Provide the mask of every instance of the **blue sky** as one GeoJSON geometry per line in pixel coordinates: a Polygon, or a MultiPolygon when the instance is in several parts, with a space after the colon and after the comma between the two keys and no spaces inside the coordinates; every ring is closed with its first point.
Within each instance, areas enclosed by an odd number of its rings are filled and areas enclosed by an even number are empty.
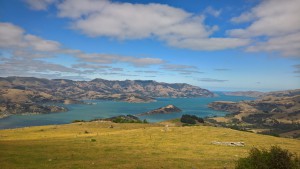
{"type": "Polygon", "coordinates": [[[209,1],[181,0],[156,1],[146,0],[137,1],[81,0],[0,0],[0,76],[31,76],[47,78],[64,78],[76,80],[87,80],[98,78],[113,80],[138,79],[172,83],[187,83],[213,90],[251,90],[268,91],[300,88],[300,18],[300,12],[297,8],[300,4],[300,0],[289,0],[285,1],[277,0],[213,0],[209,1]]]}

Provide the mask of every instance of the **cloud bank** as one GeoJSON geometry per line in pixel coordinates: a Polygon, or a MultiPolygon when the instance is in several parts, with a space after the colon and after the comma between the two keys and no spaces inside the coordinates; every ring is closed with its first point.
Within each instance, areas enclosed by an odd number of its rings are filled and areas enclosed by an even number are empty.
{"type": "Polygon", "coordinates": [[[0,55],[0,76],[12,76],[17,75],[21,76],[30,75],[41,77],[39,73],[44,77],[48,74],[51,78],[56,76],[61,77],[61,73],[74,74],[80,75],[85,74],[92,74],[96,72],[114,71],[118,70],[123,71],[119,68],[113,68],[107,65],[118,63],[123,63],[136,67],[141,67],[164,64],[162,63],[166,62],[159,58],[152,58],[148,57],[144,58],[129,56],[125,56],[109,54],[93,53],[86,53],[82,51],[74,49],[70,49],[65,47],[57,41],[49,40],[30,34],[26,34],[25,30],[13,24],[9,23],[0,22],[0,49],[7,54],[5,56],[3,52],[0,55]],[[79,64],[75,64],[71,67],[64,66],[60,64],[51,63],[40,59],[55,57],[62,55],[70,55],[78,60],[79,64]]]}
{"type": "Polygon", "coordinates": [[[236,38],[250,38],[255,39],[254,43],[246,48],[247,51],[256,52],[260,51],[273,52],[280,52],[284,56],[293,56],[300,57],[300,12],[299,8],[300,4],[300,0],[263,0],[259,5],[244,13],[237,17],[231,19],[232,22],[237,23],[250,22],[249,26],[243,29],[235,29],[228,31],[229,35],[236,38]]]}
{"type": "Polygon", "coordinates": [[[91,37],[107,37],[120,40],[127,40],[151,38],[161,41],[172,47],[196,50],[202,50],[211,51],[229,49],[242,47],[249,52],[264,52],[279,53],[283,56],[291,56],[300,57],[300,10],[298,10],[300,4],[300,0],[264,0],[248,11],[242,13],[238,16],[233,17],[230,21],[238,28],[227,30],[227,35],[214,37],[214,33],[220,29],[218,25],[214,25],[210,26],[205,23],[205,15],[210,15],[218,18],[222,14],[222,9],[217,10],[210,6],[204,9],[201,14],[196,14],[185,11],[185,10],[167,5],[155,3],[142,4],[126,2],[116,2],[108,0],[63,0],[59,1],[55,0],[25,0],[33,10],[45,10],[50,5],[54,4],[57,9],[57,16],[63,18],[69,19],[71,28],[91,37]],[[244,23],[248,23],[247,28],[239,25],[244,23]]]}
{"type": "MultiPolygon", "coordinates": [[[[218,26],[209,26],[204,24],[204,15],[198,15],[190,13],[181,9],[165,5],[153,3],[147,4],[118,3],[105,0],[98,1],[94,0],[87,0],[83,1],[79,0],[66,0],[57,5],[59,17],[68,18],[71,20],[71,27],[91,37],[99,37],[104,36],[124,40],[150,38],[155,38],[165,42],[169,45],[175,47],[197,50],[219,50],[243,46],[249,43],[248,39],[238,38],[213,38],[209,37],[218,29],[218,26]]],[[[210,7],[203,12],[217,17],[221,11],[217,11],[210,7]]]]}

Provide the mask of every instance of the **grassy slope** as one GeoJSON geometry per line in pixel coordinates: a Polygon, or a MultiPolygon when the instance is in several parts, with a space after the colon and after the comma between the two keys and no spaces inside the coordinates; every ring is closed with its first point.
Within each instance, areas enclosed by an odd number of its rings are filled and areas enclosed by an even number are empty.
{"type": "Polygon", "coordinates": [[[67,125],[34,127],[8,130],[0,130],[0,163],[2,169],[35,168],[39,169],[68,168],[74,169],[79,168],[93,169],[94,168],[131,168],[135,169],[150,168],[224,168],[222,167],[234,168],[234,161],[240,157],[247,155],[248,150],[252,147],[268,147],[272,145],[278,145],[291,151],[300,154],[300,141],[291,139],[273,137],[238,131],[222,128],[218,128],[202,126],[198,127],[170,127],[168,132],[164,132],[164,127],[157,124],[113,124],[115,128],[108,128],[113,123],[107,122],[92,122],[88,123],[76,123],[67,125]],[[245,141],[246,147],[232,147],[216,145],[211,144],[212,141],[245,141]],[[97,139],[93,143],[91,139],[97,139]]]}

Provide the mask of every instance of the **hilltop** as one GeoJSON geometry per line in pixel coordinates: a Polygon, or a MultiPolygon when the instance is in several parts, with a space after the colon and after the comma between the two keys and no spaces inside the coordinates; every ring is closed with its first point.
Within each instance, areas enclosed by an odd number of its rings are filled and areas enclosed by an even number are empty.
{"type": "Polygon", "coordinates": [[[292,152],[300,154],[300,140],[281,138],[223,128],[204,126],[182,127],[170,127],[165,131],[165,125],[158,124],[114,123],[106,121],[96,121],[94,122],[75,123],[64,125],[31,127],[8,130],[0,130],[0,154],[1,168],[6,169],[10,168],[19,169],[26,167],[31,169],[76,168],[87,168],[94,169],[99,168],[106,169],[117,168],[124,169],[141,168],[145,169],[160,168],[199,168],[203,169],[220,168],[225,168],[230,169],[234,167],[234,163],[238,158],[247,156],[249,150],[253,147],[268,148],[272,145],[277,145],[292,152]],[[217,145],[213,144],[215,142],[243,142],[245,146],[240,147],[236,146],[217,145]],[[113,124],[113,128],[109,127],[113,124]]]}

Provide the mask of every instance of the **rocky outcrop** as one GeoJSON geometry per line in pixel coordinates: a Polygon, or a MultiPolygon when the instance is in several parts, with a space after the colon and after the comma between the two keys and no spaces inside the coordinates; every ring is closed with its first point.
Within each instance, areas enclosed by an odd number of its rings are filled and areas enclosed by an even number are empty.
{"type": "Polygon", "coordinates": [[[179,108],[173,105],[168,105],[164,107],[161,107],[157,109],[147,112],[139,114],[137,115],[140,116],[148,115],[161,114],[168,114],[177,112],[181,112],[182,110],[179,108]]]}
{"type": "Polygon", "coordinates": [[[236,148],[236,146],[240,147],[244,147],[245,145],[245,143],[243,142],[225,142],[213,141],[212,144],[214,145],[218,145],[231,146],[235,146],[236,148]]]}

